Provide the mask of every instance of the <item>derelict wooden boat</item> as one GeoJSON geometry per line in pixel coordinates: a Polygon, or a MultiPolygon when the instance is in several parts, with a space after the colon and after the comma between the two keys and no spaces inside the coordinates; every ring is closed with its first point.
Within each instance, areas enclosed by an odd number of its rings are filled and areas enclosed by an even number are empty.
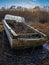
{"type": "Polygon", "coordinates": [[[25,48],[38,46],[42,45],[44,43],[46,36],[45,34],[39,31],[33,27],[30,26],[25,23],[25,19],[22,17],[10,15],[7,14],[4,19],[3,21],[3,25],[4,27],[8,38],[11,46],[11,48],[16,48],[14,49],[19,48],[25,48]]]}

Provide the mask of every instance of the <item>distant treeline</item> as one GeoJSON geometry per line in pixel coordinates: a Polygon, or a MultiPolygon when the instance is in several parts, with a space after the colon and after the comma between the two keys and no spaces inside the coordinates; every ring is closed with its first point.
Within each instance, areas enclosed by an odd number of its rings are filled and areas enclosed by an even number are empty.
{"type": "Polygon", "coordinates": [[[26,22],[30,22],[29,21],[33,22],[38,21],[43,23],[48,22],[49,22],[49,12],[39,10],[35,11],[31,10],[6,10],[4,11],[0,11],[0,21],[2,21],[2,20],[5,16],[6,14],[10,14],[18,16],[21,16],[25,18],[26,22]]]}

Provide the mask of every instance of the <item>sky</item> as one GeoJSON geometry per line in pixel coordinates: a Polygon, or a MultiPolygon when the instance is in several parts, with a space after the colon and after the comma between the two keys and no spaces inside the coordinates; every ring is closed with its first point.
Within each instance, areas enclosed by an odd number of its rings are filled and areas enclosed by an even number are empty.
{"type": "Polygon", "coordinates": [[[3,7],[7,8],[11,6],[11,5],[15,5],[16,7],[19,6],[25,7],[28,8],[34,8],[36,6],[41,6],[39,7],[48,6],[49,4],[49,0],[0,0],[0,8],[3,7]]]}

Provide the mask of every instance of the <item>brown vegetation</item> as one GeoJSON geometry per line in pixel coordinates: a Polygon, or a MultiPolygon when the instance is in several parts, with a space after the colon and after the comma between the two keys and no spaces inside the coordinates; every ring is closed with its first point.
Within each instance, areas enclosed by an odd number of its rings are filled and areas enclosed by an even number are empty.
{"type": "Polygon", "coordinates": [[[49,12],[42,11],[40,10],[35,10],[37,11],[33,10],[21,10],[15,9],[17,10],[10,10],[0,11],[0,21],[4,18],[5,14],[10,14],[20,16],[24,17],[27,22],[32,21],[32,22],[39,21],[43,23],[45,22],[49,22],[49,12]]]}
{"type": "Polygon", "coordinates": [[[2,25],[0,25],[0,32],[3,32],[4,29],[2,25]]]}
{"type": "Polygon", "coordinates": [[[34,22],[30,24],[30,25],[34,27],[40,31],[46,34],[47,36],[48,41],[49,39],[49,22],[47,23],[43,23],[45,24],[38,22],[34,22]]]}
{"type": "Polygon", "coordinates": [[[11,10],[0,11],[0,21],[2,21],[3,17],[4,19],[5,14],[10,14],[24,17],[26,21],[26,23],[35,27],[39,30],[45,33],[45,35],[46,33],[49,39],[49,12],[43,11],[39,10],[41,9],[36,9],[32,10],[34,9],[30,10],[25,9],[27,10],[25,10],[21,9],[23,10],[18,9],[12,10],[14,9],[9,9],[11,10]]]}

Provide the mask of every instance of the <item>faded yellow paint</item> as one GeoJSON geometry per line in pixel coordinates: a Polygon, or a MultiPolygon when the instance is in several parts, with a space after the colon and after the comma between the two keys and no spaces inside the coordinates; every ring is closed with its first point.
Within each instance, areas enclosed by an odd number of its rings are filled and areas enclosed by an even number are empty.
{"type": "Polygon", "coordinates": [[[17,49],[21,49],[24,48],[22,49],[30,47],[34,47],[42,45],[44,40],[37,40],[39,41],[35,40],[37,41],[31,40],[33,41],[28,41],[24,40],[26,41],[22,40],[18,40],[15,42],[13,42],[11,48],[17,49]]]}

